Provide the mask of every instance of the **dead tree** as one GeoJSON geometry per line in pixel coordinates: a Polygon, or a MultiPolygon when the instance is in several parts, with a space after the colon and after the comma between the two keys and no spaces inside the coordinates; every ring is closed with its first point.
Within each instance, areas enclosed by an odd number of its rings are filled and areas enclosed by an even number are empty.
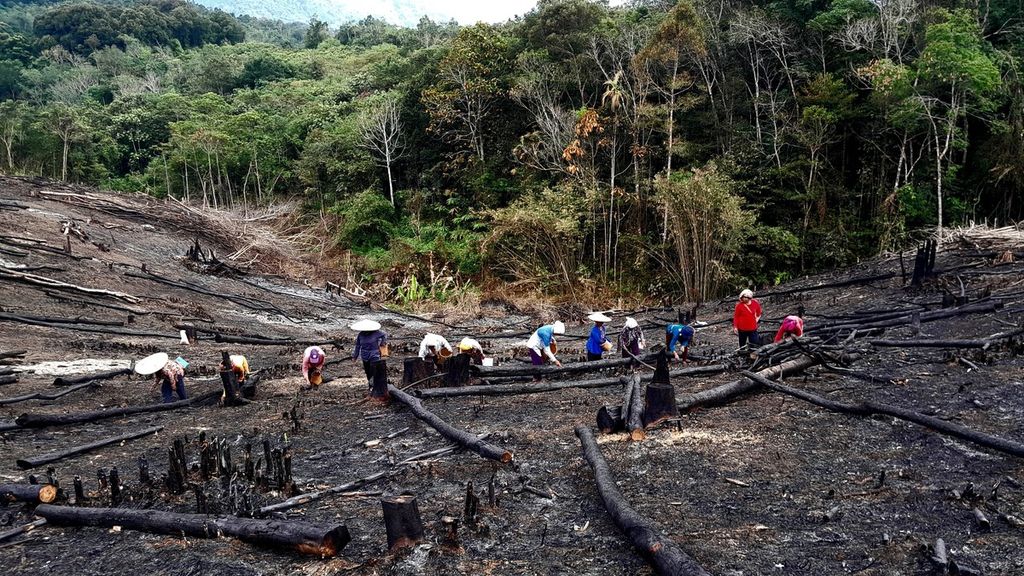
{"type": "Polygon", "coordinates": [[[117,508],[75,508],[42,504],[36,508],[35,513],[53,524],[75,526],[114,527],[119,526],[130,529],[176,536],[185,535],[200,538],[216,538],[222,535],[236,538],[256,545],[284,549],[303,554],[311,554],[323,557],[334,557],[351,539],[346,525],[320,526],[306,522],[293,520],[268,520],[232,517],[212,517],[205,515],[175,513],[156,510],[136,510],[117,508]]]}
{"type": "Polygon", "coordinates": [[[616,481],[589,428],[579,425],[574,431],[581,442],[584,456],[593,470],[598,491],[613,521],[629,538],[631,542],[651,563],[657,574],[679,576],[711,576],[695,560],[678,547],[672,539],[664,536],[658,532],[651,521],[643,517],[631,507],[616,485],[616,481]]]}
{"type": "Polygon", "coordinates": [[[66,458],[91,451],[109,445],[138,438],[158,432],[163,429],[162,425],[124,434],[113,437],[107,438],[83,445],[49,453],[34,457],[29,457],[17,460],[17,465],[23,470],[34,468],[66,458]]]}
{"type": "Polygon", "coordinates": [[[414,545],[423,539],[425,531],[422,523],[415,496],[411,494],[404,494],[381,499],[388,546],[389,550],[402,547],[406,547],[414,545]]]}
{"type": "Polygon", "coordinates": [[[455,428],[426,409],[418,399],[405,393],[393,386],[389,386],[388,390],[394,398],[408,407],[416,417],[428,424],[448,439],[464,447],[477,453],[483,457],[505,463],[512,462],[513,454],[484,441],[478,436],[455,428]]]}

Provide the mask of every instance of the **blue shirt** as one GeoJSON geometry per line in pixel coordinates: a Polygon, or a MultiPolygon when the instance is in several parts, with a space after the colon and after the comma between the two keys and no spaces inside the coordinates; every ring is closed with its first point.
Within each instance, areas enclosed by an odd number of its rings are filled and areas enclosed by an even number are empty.
{"type": "Polygon", "coordinates": [[[550,346],[552,339],[553,339],[554,329],[552,325],[545,325],[537,329],[536,333],[542,345],[542,348],[546,348],[550,346]]]}
{"type": "Polygon", "coordinates": [[[682,347],[688,347],[692,338],[695,330],[690,326],[679,324],[669,324],[666,329],[666,334],[672,336],[667,348],[668,352],[674,352],[677,344],[682,347]]]}
{"type": "Polygon", "coordinates": [[[357,336],[353,348],[352,359],[358,358],[365,362],[375,362],[381,360],[380,351],[380,347],[387,343],[387,336],[385,332],[379,330],[375,331],[361,331],[357,336]]]}
{"type": "Polygon", "coordinates": [[[595,325],[592,329],[586,344],[586,348],[588,353],[599,355],[603,353],[602,344],[607,341],[604,326],[599,326],[595,325]]]}

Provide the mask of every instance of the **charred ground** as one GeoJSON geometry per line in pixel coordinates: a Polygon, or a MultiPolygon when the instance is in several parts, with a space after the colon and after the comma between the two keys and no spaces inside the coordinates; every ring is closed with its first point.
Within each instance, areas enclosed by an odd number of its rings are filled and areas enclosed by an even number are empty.
{"type": "MultiPolygon", "coordinates": [[[[177,496],[139,482],[137,460],[144,455],[155,478],[167,471],[167,448],[175,438],[187,437],[189,458],[196,459],[199,434],[226,440],[237,459],[246,445],[291,446],[293,477],[304,492],[387,471],[393,473],[349,496],[330,497],[286,513],[315,522],[345,522],[354,539],[335,559],[322,560],[271,551],[227,539],[201,540],[105,529],[43,527],[0,545],[0,566],[6,574],[146,572],[168,574],[646,574],[652,570],[608,518],[572,428],[592,424],[598,407],[622,402],[620,386],[519,396],[485,396],[423,401],[435,414],[516,454],[513,464],[499,465],[464,451],[396,468],[404,457],[448,444],[400,404],[367,404],[361,369],[345,360],[328,366],[330,381],[316,391],[300,391],[297,363],[306,342],[324,343],[331,360],[347,358],[352,337],[345,328],[354,318],[377,318],[393,337],[399,357],[413,354],[423,332],[476,336],[490,353],[507,362],[536,320],[503,303],[483,304],[474,318],[415,318],[305,285],[301,256],[255,224],[219,220],[173,203],[107,194],[45,182],[0,178],[0,269],[128,296],[82,293],[0,277],[0,351],[26,350],[15,383],[0,386],[0,399],[55,390],[54,377],[119,366],[159,350],[189,360],[188,389],[193,397],[219,388],[215,371],[222,349],[245,354],[262,377],[257,402],[234,408],[205,406],[76,425],[0,432],[0,482],[24,482],[30,473],[15,466],[17,459],[152,425],[165,426],[161,433],[58,462],[55,474],[66,492],[77,474],[95,506],[109,504],[97,481],[97,470],[117,467],[125,485],[125,507],[194,512],[193,493],[177,496]],[[390,554],[386,548],[379,494],[415,493],[427,532],[423,545],[390,554]],[[442,546],[441,516],[461,516],[468,482],[481,497],[482,511],[475,527],[462,523],[459,549],[442,546]],[[184,256],[197,240],[219,262],[192,261],[184,256]],[[256,344],[218,344],[213,335],[283,340],[256,344]],[[179,325],[197,326],[201,340],[190,346],[179,343],[179,325]],[[12,317],[75,319],[77,324],[31,325],[12,317]],[[297,431],[282,414],[295,408],[300,417],[297,431]],[[523,488],[526,484],[554,494],[549,499],[523,488]],[[258,229],[264,243],[246,242],[258,229]]],[[[829,412],[778,393],[758,392],[685,415],[680,423],[654,428],[643,442],[629,442],[625,434],[599,435],[602,450],[629,502],[713,574],[928,574],[936,571],[923,544],[943,538],[959,565],[986,574],[1024,574],[1024,529],[1014,521],[1024,517],[1024,468],[1020,459],[955,440],[894,418],[857,418],[829,412]],[[974,507],[992,519],[987,530],[976,524],[974,507]]],[[[1000,310],[932,322],[886,329],[885,338],[983,338],[1023,324],[1024,265],[994,262],[1000,253],[1022,249],[1019,231],[966,231],[939,247],[935,274],[918,289],[905,287],[898,257],[875,261],[832,276],[808,279],[759,296],[766,310],[765,333],[802,303],[810,326],[875,312],[940,309],[944,292],[998,302],[1000,310]],[[823,282],[887,274],[893,278],[829,289],[808,289],[823,282]]],[[[1014,339],[984,350],[876,348],[855,337],[846,346],[861,355],[853,369],[879,377],[873,382],[817,367],[786,382],[842,402],[877,399],[1016,441],[1024,441],[1024,372],[1014,339]]],[[[55,399],[0,404],[0,422],[11,422],[22,413],[70,413],[157,402],[158,396],[140,376],[121,376],[55,399]]],[[[732,353],[735,339],[728,329],[732,301],[702,306],[694,354],[725,359],[738,369],[750,364],[732,353]]],[[[679,396],[737,379],[733,373],[673,381],[679,396]]],[[[215,480],[204,484],[213,511],[227,512],[232,501],[215,480]]],[[[30,507],[11,505],[0,509],[3,522],[17,526],[33,519],[30,507]]],[[[238,484],[256,506],[284,500],[284,495],[238,484]]],[[[582,339],[566,338],[562,361],[582,357],[582,339]]],[[[674,318],[674,311],[636,311],[639,320],[655,323],[674,318]]],[[[589,327],[565,317],[571,335],[584,335],[589,327]]],[[[391,361],[392,383],[400,381],[400,361],[391,361]]],[[[658,341],[662,331],[647,329],[648,341],[658,341]]]]}

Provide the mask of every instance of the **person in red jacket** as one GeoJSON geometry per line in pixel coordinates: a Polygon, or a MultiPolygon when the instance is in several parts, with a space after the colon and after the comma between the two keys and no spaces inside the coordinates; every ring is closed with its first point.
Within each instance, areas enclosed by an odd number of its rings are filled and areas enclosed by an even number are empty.
{"type": "Polygon", "coordinates": [[[734,311],[733,326],[733,332],[738,335],[740,347],[746,346],[748,339],[752,345],[759,345],[760,341],[757,332],[759,321],[762,315],[762,310],[761,306],[757,300],[753,298],[752,290],[746,289],[740,293],[739,301],[736,306],[734,311]]]}
{"type": "Polygon", "coordinates": [[[796,315],[789,315],[785,317],[774,339],[775,344],[780,342],[788,336],[800,337],[803,335],[804,321],[800,314],[796,315]]]}

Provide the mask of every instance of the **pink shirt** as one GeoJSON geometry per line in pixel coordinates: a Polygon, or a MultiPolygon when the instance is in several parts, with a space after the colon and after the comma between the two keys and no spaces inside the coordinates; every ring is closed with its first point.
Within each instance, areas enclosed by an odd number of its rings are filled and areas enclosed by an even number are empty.
{"type": "Polygon", "coordinates": [[[304,353],[302,363],[302,371],[303,377],[307,379],[311,368],[320,369],[325,364],[326,357],[322,349],[317,346],[309,346],[304,353]],[[316,351],[319,355],[319,362],[315,363],[311,362],[310,358],[312,351],[316,351]]]}

